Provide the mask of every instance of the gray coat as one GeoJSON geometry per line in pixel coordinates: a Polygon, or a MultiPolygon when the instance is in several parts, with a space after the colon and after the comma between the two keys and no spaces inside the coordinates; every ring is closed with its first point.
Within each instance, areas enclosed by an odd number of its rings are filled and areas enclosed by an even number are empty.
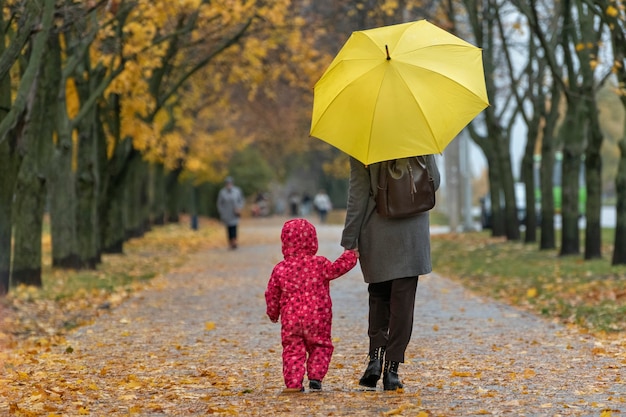
{"type": "Polygon", "coordinates": [[[240,216],[240,214],[244,204],[244,200],[242,192],[239,187],[232,185],[227,185],[219,191],[217,202],[217,208],[222,222],[228,226],[234,226],[238,224],[240,216]]]}
{"type": "MultiPolygon", "coordinates": [[[[375,195],[381,163],[372,164],[367,167],[357,160],[351,157],[350,162],[351,167],[347,211],[341,245],[347,249],[359,248],[359,259],[365,282],[370,283],[377,283],[399,278],[419,276],[431,272],[429,216],[428,212],[404,219],[387,219],[379,216],[375,209],[375,195]]],[[[427,155],[426,162],[434,182],[436,190],[440,186],[440,174],[433,155],[427,155]]]]}

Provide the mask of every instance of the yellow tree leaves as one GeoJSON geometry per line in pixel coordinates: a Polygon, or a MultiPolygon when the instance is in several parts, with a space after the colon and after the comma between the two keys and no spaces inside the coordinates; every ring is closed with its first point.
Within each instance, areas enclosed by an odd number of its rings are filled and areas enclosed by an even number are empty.
{"type": "MultiPolygon", "coordinates": [[[[208,3],[196,0],[157,2],[138,0],[129,10],[116,3],[111,6],[106,18],[115,18],[118,26],[105,27],[92,48],[92,56],[112,71],[119,65],[122,70],[107,88],[105,97],[118,96],[121,120],[119,134],[121,139],[131,138],[133,144],[149,161],[163,163],[171,169],[182,162],[188,174],[197,178],[219,180],[223,176],[224,166],[233,152],[247,144],[249,135],[232,127],[238,125],[236,112],[223,110],[233,106],[231,94],[226,92],[228,85],[235,85],[251,99],[262,89],[267,96],[276,96],[276,89],[264,88],[287,73],[291,84],[304,78],[295,71],[285,72],[285,62],[294,52],[290,50],[286,56],[281,52],[298,46],[303,41],[298,32],[304,20],[288,18],[290,0],[271,1],[222,0],[208,3]],[[254,36],[246,35],[247,31],[254,31],[254,36]]],[[[311,51],[303,56],[311,60],[311,51]]]]}

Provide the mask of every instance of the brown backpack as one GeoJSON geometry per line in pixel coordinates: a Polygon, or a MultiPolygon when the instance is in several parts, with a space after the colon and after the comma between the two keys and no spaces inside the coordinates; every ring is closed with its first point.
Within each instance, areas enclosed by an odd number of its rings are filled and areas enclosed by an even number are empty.
{"type": "Polygon", "coordinates": [[[381,162],[376,199],[376,207],[379,215],[386,218],[404,218],[428,211],[435,206],[435,189],[433,179],[430,175],[423,157],[411,157],[381,162]]]}

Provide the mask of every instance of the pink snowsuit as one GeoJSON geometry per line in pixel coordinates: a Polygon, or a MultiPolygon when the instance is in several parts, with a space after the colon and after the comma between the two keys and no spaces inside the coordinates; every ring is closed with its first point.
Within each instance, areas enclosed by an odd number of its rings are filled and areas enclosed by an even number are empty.
{"type": "Polygon", "coordinates": [[[283,350],[283,376],[287,388],[302,389],[305,370],[309,379],[322,381],[327,372],[334,348],[331,340],[332,306],[330,295],[330,281],[341,276],[354,267],[357,261],[357,254],[352,251],[345,251],[334,263],[322,256],[317,256],[318,242],[315,227],[305,219],[293,219],[284,224],[281,236],[284,259],[274,267],[265,294],[267,306],[267,314],[274,323],[281,317],[281,334],[283,350]]]}

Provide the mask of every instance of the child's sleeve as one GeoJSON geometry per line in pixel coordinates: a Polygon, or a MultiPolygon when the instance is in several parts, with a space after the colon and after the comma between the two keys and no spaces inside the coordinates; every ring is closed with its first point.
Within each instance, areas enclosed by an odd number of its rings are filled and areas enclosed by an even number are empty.
{"type": "Polygon", "coordinates": [[[280,303],[281,289],[279,283],[278,277],[276,273],[276,269],[274,269],[269,280],[267,288],[265,292],[266,306],[267,306],[266,313],[272,322],[276,322],[278,320],[280,313],[280,303]]]}
{"type": "Polygon", "coordinates": [[[328,261],[329,265],[329,269],[327,275],[329,280],[335,279],[343,275],[352,269],[356,265],[358,257],[355,251],[351,250],[345,250],[339,258],[333,262],[328,261]]]}

